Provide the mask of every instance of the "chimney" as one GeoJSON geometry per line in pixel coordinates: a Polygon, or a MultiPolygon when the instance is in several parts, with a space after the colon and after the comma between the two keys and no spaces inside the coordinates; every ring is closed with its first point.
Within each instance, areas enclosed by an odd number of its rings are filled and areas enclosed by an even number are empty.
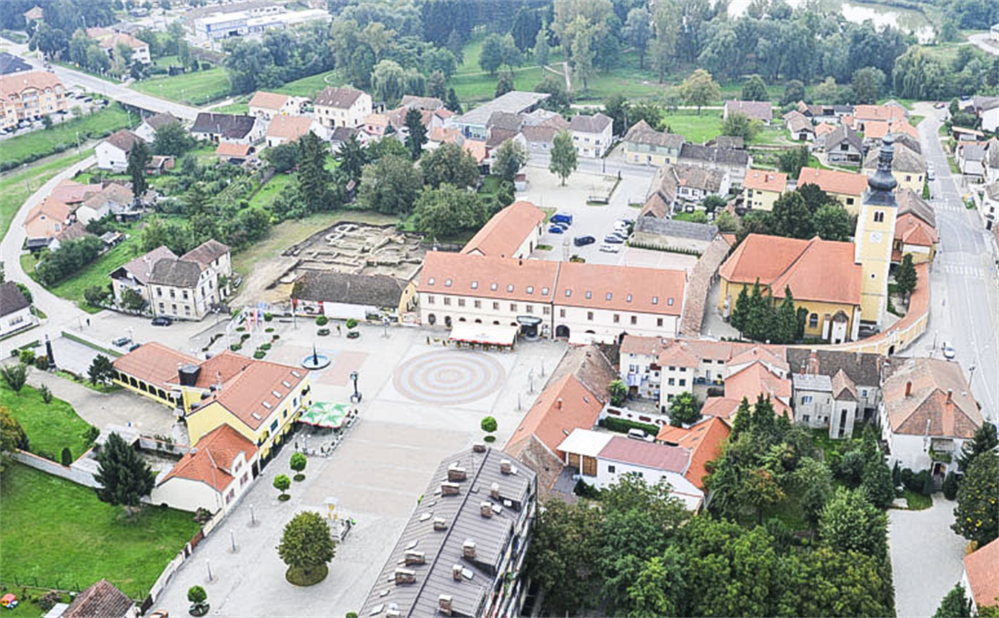
{"type": "Polygon", "coordinates": [[[420,565],[425,564],[425,556],[424,552],[420,551],[410,550],[405,551],[405,566],[420,565]]]}
{"type": "Polygon", "coordinates": [[[435,517],[433,524],[433,529],[436,531],[443,531],[447,529],[447,522],[444,518],[440,517],[435,517]]]}
{"type": "Polygon", "coordinates": [[[911,396],[912,388],[912,383],[911,381],[907,381],[905,387],[905,397],[907,397],[911,396]]]}
{"type": "Polygon", "coordinates": [[[458,484],[453,482],[443,482],[441,485],[441,492],[442,496],[460,495],[460,488],[458,484]]]}
{"type": "Polygon", "coordinates": [[[445,594],[439,594],[439,611],[446,616],[452,616],[452,596],[445,594]]]}
{"type": "Polygon", "coordinates": [[[410,569],[396,568],[394,575],[396,585],[415,583],[416,572],[410,569]]]}
{"type": "Polygon", "coordinates": [[[492,482],[490,489],[490,494],[493,499],[498,500],[500,499],[500,488],[498,483],[492,482]]]}
{"type": "Polygon", "coordinates": [[[508,475],[512,473],[512,462],[508,459],[502,459],[500,463],[500,470],[503,475],[508,475]]]}
{"type": "Polygon", "coordinates": [[[563,408],[563,399],[559,397],[556,401],[556,408],[560,410],[563,408]]]}
{"type": "Polygon", "coordinates": [[[457,581],[461,581],[463,577],[463,568],[461,564],[454,564],[452,568],[452,576],[453,580],[457,581]]]}
{"type": "Polygon", "coordinates": [[[481,516],[487,518],[491,518],[493,513],[492,508],[491,502],[487,501],[481,501],[480,504],[480,512],[481,516]]]}
{"type": "Polygon", "coordinates": [[[448,482],[457,482],[466,480],[467,476],[464,468],[457,466],[451,466],[448,470],[448,482]]]}
{"type": "Polygon", "coordinates": [[[953,390],[948,388],[947,392],[947,396],[946,403],[950,403],[952,402],[952,398],[953,390]]]}
{"type": "Polygon", "coordinates": [[[474,560],[476,557],[476,547],[475,542],[471,539],[467,539],[463,544],[463,557],[470,560],[474,560]]]}
{"type": "Polygon", "coordinates": [[[478,453],[484,453],[486,450],[486,444],[479,442],[473,444],[472,448],[473,452],[478,453]]]}

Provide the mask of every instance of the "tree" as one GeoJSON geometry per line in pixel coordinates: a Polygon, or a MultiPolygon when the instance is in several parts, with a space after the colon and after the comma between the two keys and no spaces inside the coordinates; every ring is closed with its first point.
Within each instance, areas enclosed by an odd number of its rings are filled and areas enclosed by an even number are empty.
{"type": "Polygon", "coordinates": [[[510,31],[517,48],[522,51],[528,50],[534,43],[537,32],[541,29],[541,20],[538,11],[530,9],[526,6],[522,6],[517,12],[514,18],[510,31]]]}
{"type": "Polygon", "coordinates": [[[296,481],[301,481],[305,479],[304,471],[307,465],[307,458],[302,452],[295,452],[290,456],[289,467],[295,472],[294,479],[296,481]]]}
{"type": "Polygon", "coordinates": [[[682,582],[680,580],[680,552],[674,548],[670,548],[664,556],[657,556],[644,563],[637,575],[626,590],[628,611],[628,616],[672,616],[679,615],[676,600],[676,593],[671,591],[676,590],[682,582]]]}
{"type": "Polygon", "coordinates": [[[571,100],[563,78],[547,72],[541,82],[534,87],[534,92],[549,94],[550,96],[541,103],[542,108],[547,110],[561,113],[565,113],[569,108],[571,100]]]}
{"type": "Polygon", "coordinates": [[[0,405],[0,470],[2,470],[13,458],[18,449],[29,451],[29,441],[23,429],[17,420],[13,416],[10,411],[6,406],[0,405]]]}
{"type": "Polygon", "coordinates": [[[153,152],[157,155],[180,157],[194,147],[194,141],[180,122],[172,122],[162,126],[156,130],[154,140],[152,146],[153,152]]]}
{"type": "Polygon", "coordinates": [[[696,106],[699,116],[702,107],[713,101],[717,100],[720,95],[720,89],[717,83],[713,79],[710,73],[703,69],[698,69],[680,84],[680,95],[687,104],[696,106]]]}
{"type": "Polygon", "coordinates": [[[292,170],[297,164],[298,158],[300,151],[299,145],[295,142],[286,142],[274,147],[267,148],[261,155],[264,160],[271,166],[276,173],[286,173],[292,170]]]}
{"type": "MultiPolygon", "coordinates": [[[[847,242],[853,235],[855,225],[849,213],[838,203],[827,203],[819,207],[812,217],[815,234],[824,240],[847,242]]],[[[815,186],[806,184],[805,188],[815,186]]]]}
{"type": "Polygon", "coordinates": [[[155,475],[147,464],[133,447],[127,443],[118,433],[112,432],[99,450],[97,456],[98,470],[94,477],[98,484],[97,495],[101,501],[117,506],[124,506],[130,517],[141,504],[142,498],[150,494],[155,484],[155,475]]]}
{"type": "Polygon", "coordinates": [[[26,382],[28,370],[27,364],[22,363],[12,364],[0,366],[0,377],[8,387],[18,395],[23,388],[26,382]]]}
{"type": "Polygon", "coordinates": [[[446,143],[425,154],[420,161],[420,167],[425,181],[431,188],[436,188],[445,183],[461,188],[476,186],[480,176],[478,166],[474,158],[458,144],[446,143]]]}
{"type": "Polygon", "coordinates": [[[772,230],[774,234],[791,238],[808,239],[814,235],[814,230],[810,213],[803,199],[799,193],[793,191],[781,195],[775,202],[771,214],[772,230]]]}
{"type": "Polygon", "coordinates": [[[503,180],[510,182],[514,181],[517,174],[526,163],[528,159],[528,154],[522,143],[509,138],[501,144],[496,153],[495,157],[495,161],[492,167],[492,172],[503,180]]]}
{"type": "Polygon", "coordinates": [[[418,229],[439,240],[453,237],[463,230],[474,229],[484,224],[488,216],[482,200],[478,194],[445,183],[435,189],[428,186],[420,192],[414,210],[418,229]]]}
{"type": "Polygon", "coordinates": [[[741,492],[744,502],[753,506],[757,515],[757,523],[762,526],[763,520],[763,515],[766,509],[779,503],[785,499],[786,494],[772,471],[764,468],[760,468],[750,471],[744,478],[741,492]]]}
{"type": "Polygon", "coordinates": [[[197,616],[203,616],[209,609],[207,602],[207,593],[201,585],[196,585],[189,588],[187,592],[187,599],[192,605],[190,609],[190,614],[197,616]]]}
{"type": "Polygon", "coordinates": [[[966,472],[975,458],[982,453],[995,450],[999,443],[996,426],[992,423],[985,422],[981,427],[977,429],[972,439],[964,443],[959,459],[959,465],[961,470],[966,472]]]}
{"type": "Polygon", "coordinates": [[[608,390],[611,401],[611,405],[618,406],[623,405],[628,393],[628,387],[621,379],[614,379],[608,385],[608,390]]]}
{"type": "Polygon", "coordinates": [[[423,123],[421,113],[418,109],[412,108],[406,113],[405,120],[405,125],[408,130],[409,134],[406,139],[406,144],[410,151],[413,160],[419,159],[422,153],[424,144],[427,142],[427,130],[423,123]]]}
{"type": "Polygon", "coordinates": [[[740,223],[737,217],[728,211],[721,211],[716,217],[714,223],[721,232],[731,233],[736,232],[739,228],[740,223]]]}
{"type": "Polygon", "coordinates": [[[554,136],[549,169],[553,173],[560,177],[562,186],[565,186],[565,181],[578,166],[577,154],[572,141],[572,136],[567,130],[563,130],[554,136]]]}
{"type": "Polygon", "coordinates": [[[806,97],[804,85],[800,80],[791,80],[786,86],[781,101],[782,106],[793,104],[799,101],[803,101],[806,97]]]}
{"type": "Polygon", "coordinates": [[[821,514],[819,524],[820,535],[834,550],[842,552],[853,551],[879,559],[885,558],[887,550],[887,523],[886,516],[868,501],[861,492],[839,488],[826,505],[821,514]]]}
{"type": "Polygon", "coordinates": [[[534,52],[535,63],[542,68],[547,65],[550,53],[550,50],[547,38],[547,26],[543,25],[538,31],[535,39],[534,52]]]}
{"type": "Polygon", "coordinates": [[[895,498],[895,490],[891,472],[880,451],[876,451],[875,456],[868,461],[863,471],[863,478],[859,490],[869,502],[879,509],[886,509],[891,506],[895,498]]]}
{"type": "Polygon", "coordinates": [[[869,66],[857,70],[853,74],[851,83],[854,95],[854,99],[856,103],[867,104],[874,104],[880,96],[881,91],[885,78],[885,73],[878,68],[869,66]]]}
{"type": "Polygon", "coordinates": [[[151,155],[146,144],[143,140],[135,140],[131,150],[128,155],[127,173],[130,177],[132,185],[132,192],[138,199],[145,194],[147,189],[146,172],[146,168],[151,159],[151,155]]]}
{"type": "Polygon", "coordinates": [[[834,78],[830,76],[825,79],[822,83],[815,87],[814,92],[814,101],[829,104],[834,103],[839,91],[839,87],[834,78]]]}
{"type": "Polygon", "coordinates": [[[568,47],[570,57],[575,78],[583,82],[583,90],[588,89],[588,82],[594,71],[594,62],[597,50],[597,40],[600,36],[602,24],[593,24],[582,16],[578,16],[569,27],[571,43],[568,47]]]}
{"type": "Polygon", "coordinates": [[[444,101],[447,97],[447,78],[440,70],[434,70],[428,78],[427,87],[427,92],[428,96],[434,97],[444,101]]]}
{"type": "Polygon", "coordinates": [[[896,268],[894,276],[897,288],[908,299],[916,287],[918,277],[913,262],[911,254],[907,253],[902,256],[901,264],[896,268]]]}
{"type": "Polygon", "coordinates": [[[629,10],[622,34],[624,38],[639,53],[640,69],[644,69],[644,61],[649,42],[653,38],[652,21],[652,17],[648,9],[645,5],[629,10]]]}
{"type": "Polygon", "coordinates": [[[778,157],[778,166],[781,172],[788,173],[789,177],[797,178],[800,174],[801,169],[807,166],[810,154],[806,145],[789,150],[781,151],[778,157]]]}
{"type": "Polygon", "coordinates": [[[371,74],[371,87],[375,96],[379,99],[385,101],[388,106],[394,106],[405,93],[406,72],[398,63],[392,60],[383,60],[375,65],[371,74]]]}
{"type": "Polygon", "coordinates": [[[691,392],[686,391],[674,396],[669,405],[669,416],[670,424],[677,427],[687,426],[692,425],[701,419],[700,409],[700,404],[691,392]]]}
{"type": "Polygon", "coordinates": [[[96,385],[98,382],[105,384],[113,378],[115,371],[112,361],[106,356],[101,353],[95,356],[88,369],[88,376],[92,385],[96,385]]]}
{"type": "Polygon", "coordinates": [[[743,285],[737,297],[736,301],[731,310],[729,320],[732,326],[740,333],[745,333],[747,326],[748,315],[750,304],[748,286],[743,285]]]}
{"type": "Polygon", "coordinates": [[[68,447],[63,447],[60,457],[62,465],[68,467],[72,465],[73,459],[71,451],[68,447]]]}
{"type": "Polygon", "coordinates": [[[498,77],[496,87],[494,93],[494,97],[499,97],[515,89],[514,82],[514,76],[512,71],[503,71],[498,74],[498,77]]]}
{"type": "Polygon", "coordinates": [[[932,618],[970,618],[974,615],[971,609],[971,601],[967,596],[964,587],[958,582],[947,594],[941,602],[932,618]]]}
{"type": "Polygon", "coordinates": [[[298,140],[298,194],[305,206],[306,212],[315,212],[332,209],[335,205],[334,198],[331,188],[334,184],[332,174],[326,167],[328,152],[328,146],[311,131],[298,140]]]}
{"type": "Polygon", "coordinates": [[[285,492],[291,487],[291,481],[287,475],[279,474],[273,480],[273,487],[281,492],[279,496],[279,500],[284,501],[290,497],[285,492]]]}
{"type": "Polygon", "coordinates": [[[785,286],[784,297],[776,311],[773,321],[773,331],[771,339],[775,342],[787,344],[793,343],[796,339],[797,327],[797,313],[793,297],[792,292],[789,286],[785,286]]]}
{"type": "Polygon", "coordinates": [[[741,99],[745,101],[768,101],[769,97],[764,80],[761,76],[755,74],[750,76],[745,83],[742,90],[741,99]]]}
{"type": "Polygon", "coordinates": [[[445,105],[446,109],[457,114],[462,113],[462,107],[453,87],[449,87],[447,98],[445,105]]]}
{"type": "Polygon", "coordinates": [[[358,201],[368,208],[386,214],[404,214],[410,211],[418,196],[423,183],[421,171],[408,159],[393,155],[382,157],[378,162],[366,165],[363,170],[360,190],[358,194],[358,201]]]}
{"type": "Polygon", "coordinates": [[[367,162],[367,158],[364,149],[356,137],[353,133],[340,147],[334,155],[334,160],[338,163],[337,170],[345,178],[349,180],[360,181],[363,167],[367,162]]]}
{"type": "Polygon", "coordinates": [[[794,473],[792,483],[798,487],[801,492],[799,502],[806,520],[814,531],[819,522],[822,511],[833,494],[833,478],[828,466],[823,462],[810,458],[805,458],[794,473]]]}
{"type": "Polygon", "coordinates": [[[485,416],[480,423],[480,428],[488,434],[485,438],[485,442],[492,442],[495,440],[495,436],[491,435],[497,430],[498,424],[495,418],[491,416],[485,416]]]}
{"type": "Polygon", "coordinates": [[[493,77],[499,68],[504,65],[512,68],[520,64],[522,57],[512,36],[508,34],[503,36],[494,33],[487,36],[484,42],[480,53],[479,66],[493,77]]]}
{"type": "Polygon", "coordinates": [[[986,451],[973,458],[962,480],[957,495],[957,506],[954,510],[955,521],[951,529],[971,541],[976,541],[981,548],[999,536],[999,461],[999,457],[992,451],[986,451]]]}
{"type": "Polygon", "coordinates": [[[740,137],[747,143],[752,140],[761,128],[759,121],[750,119],[746,114],[740,113],[732,113],[723,121],[722,130],[722,135],[736,137],[740,137]]]}

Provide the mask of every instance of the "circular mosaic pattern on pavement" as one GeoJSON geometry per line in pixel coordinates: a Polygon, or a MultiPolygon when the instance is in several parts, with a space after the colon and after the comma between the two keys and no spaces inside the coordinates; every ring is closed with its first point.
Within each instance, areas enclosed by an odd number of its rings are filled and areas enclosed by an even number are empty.
{"type": "Polygon", "coordinates": [[[405,362],[395,372],[393,382],[396,391],[412,400],[427,404],[450,405],[467,403],[486,397],[499,389],[505,377],[505,372],[501,364],[486,354],[475,352],[440,351],[420,355],[405,362]]]}

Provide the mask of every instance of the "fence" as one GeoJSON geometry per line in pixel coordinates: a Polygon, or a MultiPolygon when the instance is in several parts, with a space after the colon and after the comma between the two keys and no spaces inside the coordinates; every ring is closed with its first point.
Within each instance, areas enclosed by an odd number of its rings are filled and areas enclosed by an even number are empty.
{"type": "MultiPolygon", "coordinates": [[[[93,473],[74,464],[68,467],[29,452],[18,450],[14,458],[19,462],[36,469],[87,487],[95,488],[100,485],[94,480],[93,473]]],[[[89,450],[77,459],[77,463],[88,456],[89,450]]]]}
{"type": "Polygon", "coordinates": [[[111,356],[113,360],[118,357],[122,356],[122,352],[114,350],[102,343],[88,336],[81,333],[74,333],[67,329],[62,331],[62,336],[66,338],[111,356]]]}

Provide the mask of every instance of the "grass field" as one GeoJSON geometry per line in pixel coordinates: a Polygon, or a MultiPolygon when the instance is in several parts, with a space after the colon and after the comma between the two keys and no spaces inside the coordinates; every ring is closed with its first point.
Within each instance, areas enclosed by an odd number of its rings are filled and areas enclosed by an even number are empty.
{"type": "Polygon", "coordinates": [[[318,93],[328,86],[334,86],[343,85],[343,80],[339,78],[335,71],[329,71],[327,72],[318,74],[290,82],[274,90],[274,92],[295,96],[300,96],[312,98],[318,93]]]}
{"type": "Polygon", "coordinates": [[[268,208],[280,194],[285,187],[295,182],[295,176],[292,174],[276,174],[250,199],[250,206],[259,206],[268,208]]]}
{"type": "Polygon", "coordinates": [[[703,110],[699,116],[692,110],[680,110],[678,113],[665,115],[665,122],[671,132],[681,134],[689,141],[699,143],[712,139],[721,134],[723,122],[720,113],[716,110],[703,110]]]}
{"type": "Polygon", "coordinates": [[[933,503],[933,499],[932,496],[926,496],[921,493],[905,489],[902,496],[906,499],[908,506],[908,510],[924,510],[931,507],[933,503]]]}
{"type": "Polygon", "coordinates": [[[85,448],[84,434],[90,426],[86,421],[79,417],[71,405],[63,400],[53,398],[49,404],[44,403],[38,390],[28,385],[24,386],[19,394],[15,393],[4,382],[0,387],[0,397],[15,419],[20,423],[28,438],[31,453],[48,452],[58,461],[63,448],[70,448],[74,460],[84,452],[85,448]]]}
{"type": "Polygon", "coordinates": [[[134,90],[169,100],[192,105],[200,105],[223,98],[229,94],[231,85],[227,72],[224,68],[214,68],[175,76],[158,76],[135,83],[131,86],[134,90]]]}
{"type": "Polygon", "coordinates": [[[40,164],[18,173],[11,173],[0,179],[0,238],[6,235],[13,217],[17,211],[32,192],[63,170],[93,154],[93,149],[78,154],[72,153],[40,164]]]}
{"type": "Polygon", "coordinates": [[[4,523],[0,533],[0,552],[5,557],[0,566],[0,577],[5,583],[37,576],[39,585],[51,587],[84,588],[104,577],[132,598],[139,599],[146,595],[166,564],[175,556],[200,528],[189,513],[163,508],[149,508],[128,519],[123,509],[99,501],[94,490],[22,465],[12,465],[3,475],[0,487],[0,515],[4,523]]]}
{"type": "Polygon", "coordinates": [[[103,137],[128,126],[129,119],[125,110],[116,103],[92,114],[57,124],[49,129],[38,130],[7,139],[0,143],[0,164],[6,167],[36,160],[53,153],[64,151],[77,144],[77,133],[81,142],[85,142],[89,137],[98,138],[103,137]]]}

